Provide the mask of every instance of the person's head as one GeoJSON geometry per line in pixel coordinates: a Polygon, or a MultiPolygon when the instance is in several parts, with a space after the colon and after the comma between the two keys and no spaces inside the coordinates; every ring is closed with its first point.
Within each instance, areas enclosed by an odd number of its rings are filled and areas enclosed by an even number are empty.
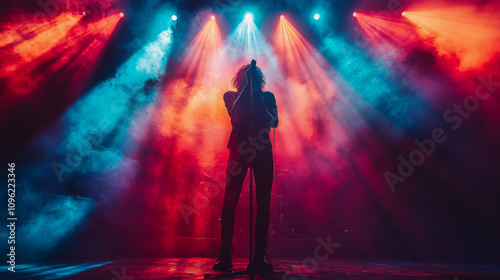
{"type": "MultiPolygon", "coordinates": [[[[239,91],[244,87],[247,82],[247,78],[246,73],[250,68],[250,64],[248,64],[241,67],[233,78],[231,82],[234,88],[236,88],[238,92],[239,91]]],[[[254,80],[254,84],[258,86],[261,91],[264,91],[265,83],[266,85],[265,77],[263,73],[259,67],[256,68],[256,73],[253,78],[254,80]]]]}

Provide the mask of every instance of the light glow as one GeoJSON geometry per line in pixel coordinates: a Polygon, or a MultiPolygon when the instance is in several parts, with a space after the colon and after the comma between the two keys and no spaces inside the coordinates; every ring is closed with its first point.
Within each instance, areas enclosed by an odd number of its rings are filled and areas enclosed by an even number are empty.
{"type": "Polygon", "coordinates": [[[254,17],[252,13],[248,12],[247,12],[244,17],[244,20],[247,21],[253,21],[254,19],[254,17]]]}

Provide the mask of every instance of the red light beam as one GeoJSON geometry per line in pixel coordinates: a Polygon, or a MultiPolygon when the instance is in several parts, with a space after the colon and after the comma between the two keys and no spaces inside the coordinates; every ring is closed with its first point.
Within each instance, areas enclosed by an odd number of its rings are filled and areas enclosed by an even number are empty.
{"type": "Polygon", "coordinates": [[[357,13],[356,20],[364,34],[366,35],[372,47],[380,54],[388,53],[388,47],[392,56],[400,51],[402,47],[408,46],[414,43],[418,38],[414,30],[413,26],[406,21],[399,18],[395,18],[384,16],[372,15],[361,13],[357,13]]]}

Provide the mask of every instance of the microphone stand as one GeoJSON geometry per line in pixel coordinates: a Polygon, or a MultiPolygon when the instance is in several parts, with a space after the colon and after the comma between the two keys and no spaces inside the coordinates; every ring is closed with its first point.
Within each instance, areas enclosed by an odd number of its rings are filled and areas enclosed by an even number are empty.
{"type": "MultiPolygon", "coordinates": [[[[247,274],[251,279],[255,274],[256,270],[253,261],[253,169],[254,169],[253,165],[255,158],[250,162],[250,176],[249,180],[250,184],[249,188],[250,202],[249,209],[250,213],[249,220],[250,225],[249,236],[249,263],[247,267],[247,274]]],[[[254,74],[256,70],[256,61],[253,59],[251,62],[250,89],[251,89],[250,94],[250,99],[251,107],[250,105],[251,110],[250,115],[251,119],[250,132],[250,137],[254,137],[254,91],[254,74]]],[[[252,141],[249,141],[249,147],[252,151],[252,141]]]]}
{"type": "MultiPolygon", "coordinates": [[[[205,279],[212,278],[218,278],[245,275],[249,276],[253,280],[257,272],[255,265],[253,261],[253,194],[253,173],[254,169],[253,164],[254,158],[250,163],[249,193],[250,199],[249,197],[250,202],[249,211],[250,212],[249,219],[250,227],[249,232],[249,263],[245,271],[234,271],[229,273],[217,274],[205,274],[204,277],[205,279]]],[[[254,80],[254,75],[256,71],[256,61],[252,58],[250,72],[251,72],[250,79],[250,113],[251,120],[250,131],[250,137],[254,136],[254,80]]],[[[259,271],[259,274],[275,274],[284,275],[286,272],[270,271],[259,271]]],[[[252,141],[249,141],[249,148],[252,149],[252,141]]]]}

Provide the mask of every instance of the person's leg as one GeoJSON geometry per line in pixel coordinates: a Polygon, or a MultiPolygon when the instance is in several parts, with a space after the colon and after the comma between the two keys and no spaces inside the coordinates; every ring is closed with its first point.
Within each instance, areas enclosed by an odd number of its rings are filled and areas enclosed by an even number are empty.
{"type": "Polygon", "coordinates": [[[238,160],[241,158],[236,150],[232,150],[229,157],[226,172],[226,186],[222,210],[221,221],[222,225],[221,244],[221,248],[219,252],[219,261],[214,266],[214,270],[226,270],[232,267],[231,257],[233,233],[234,233],[235,213],[242,187],[247,171],[245,163],[238,160]]]}
{"type": "Polygon", "coordinates": [[[273,179],[273,163],[272,148],[267,148],[260,152],[255,162],[255,174],[256,190],[257,210],[255,232],[255,257],[256,261],[259,261],[265,257],[268,240],[267,236],[268,232],[270,217],[270,212],[271,194],[273,179]]]}

